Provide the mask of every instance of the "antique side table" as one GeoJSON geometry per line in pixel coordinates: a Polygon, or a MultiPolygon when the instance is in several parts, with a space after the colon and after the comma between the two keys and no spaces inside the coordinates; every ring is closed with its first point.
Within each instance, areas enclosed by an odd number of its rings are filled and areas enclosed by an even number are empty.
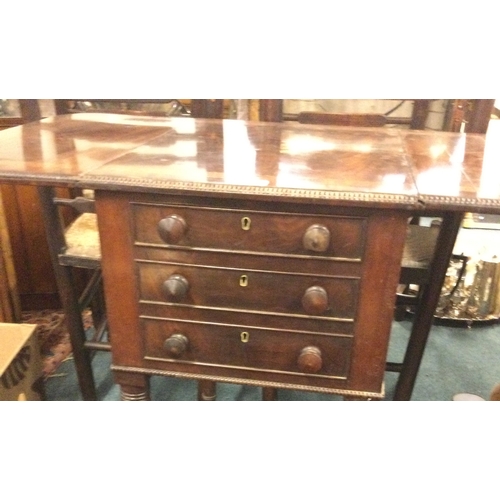
{"type": "Polygon", "coordinates": [[[415,215],[432,215],[443,219],[431,271],[432,279],[414,323],[413,332],[395,398],[409,400],[453,245],[464,212],[500,213],[498,133],[480,135],[385,129],[371,129],[182,118],[160,119],[118,115],[89,114],[53,117],[0,133],[0,181],[94,189],[102,253],[102,264],[112,346],[112,368],[125,400],[148,399],[148,377],[158,375],[341,394],[348,398],[382,398],[386,356],[408,219],[415,215]]]}

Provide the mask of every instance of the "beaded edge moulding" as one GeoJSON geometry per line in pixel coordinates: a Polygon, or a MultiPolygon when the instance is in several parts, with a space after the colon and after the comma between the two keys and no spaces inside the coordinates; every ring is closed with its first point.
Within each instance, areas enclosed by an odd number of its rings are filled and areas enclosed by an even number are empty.
{"type": "Polygon", "coordinates": [[[422,208],[428,205],[456,205],[458,201],[461,207],[474,207],[478,209],[492,207],[500,207],[500,199],[472,198],[427,195],[423,196],[401,195],[389,193],[373,193],[351,192],[328,190],[318,190],[240,185],[159,180],[155,179],[135,179],[107,176],[103,177],[84,175],[79,182],[83,187],[100,190],[112,190],[109,185],[127,186],[141,188],[156,188],[164,190],[171,190],[254,195],[333,200],[341,200],[366,203],[375,202],[393,203],[412,206],[418,204],[422,208]]]}

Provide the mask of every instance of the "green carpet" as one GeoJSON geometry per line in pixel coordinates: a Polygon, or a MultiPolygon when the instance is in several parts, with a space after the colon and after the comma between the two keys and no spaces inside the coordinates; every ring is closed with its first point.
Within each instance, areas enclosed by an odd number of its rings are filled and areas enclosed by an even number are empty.
{"type": "MultiPolygon", "coordinates": [[[[450,401],[455,394],[465,392],[474,393],[488,400],[492,387],[500,381],[500,325],[476,326],[472,328],[461,327],[433,326],[411,400],[420,401],[450,401]]],[[[47,399],[57,401],[73,401],[81,399],[72,360],[68,359],[60,365],[55,374],[46,380],[47,399]]],[[[153,400],[179,401],[196,399],[197,393],[196,381],[161,377],[151,377],[151,396],[153,400]]],[[[114,382],[109,368],[110,362],[110,353],[100,352],[94,356],[93,364],[99,400],[116,401],[120,399],[119,388],[114,382]]],[[[261,390],[255,387],[226,384],[217,384],[217,400],[234,401],[252,401],[261,399],[261,390]]],[[[389,349],[389,360],[395,362],[402,361],[411,326],[410,321],[394,322],[389,349]]],[[[278,390],[278,400],[298,401],[302,400],[325,401],[337,401],[343,399],[338,396],[285,390],[278,390]]],[[[398,374],[387,372],[385,377],[386,393],[385,400],[392,400],[398,374]]]]}

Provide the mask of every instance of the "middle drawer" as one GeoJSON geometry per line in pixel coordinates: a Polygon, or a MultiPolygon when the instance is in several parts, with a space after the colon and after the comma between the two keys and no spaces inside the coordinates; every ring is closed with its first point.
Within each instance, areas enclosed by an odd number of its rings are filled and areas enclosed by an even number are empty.
{"type": "Polygon", "coordinates": [[[360,279],[356,277],[309,275],[294,273],[279,273],[271,271],[265,271],[190,265],[179,263],[137,261],[139,280],[140,300],[164,303],[174,303],[191,306],[250,311],[259,311],[278,314],[354,319],[356,315],[360,279]]]}

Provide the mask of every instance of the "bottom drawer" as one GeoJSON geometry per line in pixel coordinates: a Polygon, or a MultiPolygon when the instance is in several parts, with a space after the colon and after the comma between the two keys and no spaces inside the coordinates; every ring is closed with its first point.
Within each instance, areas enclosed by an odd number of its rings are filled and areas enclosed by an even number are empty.
{"type": "Polygon", "coordinates": [[[242,369],[259,372],[271,372],[285,374],[301,374],[310,377],[347,379],[353,337],[343,335],[301,333],[223,325],[161,319],[141,318],[144,335],[144,360],[161,361],[169,364],[168,369],[182,371],[182,366],[195,365],[203,370],[203,366],[209,367],[212,374],[215,367],[242,369]]]}

